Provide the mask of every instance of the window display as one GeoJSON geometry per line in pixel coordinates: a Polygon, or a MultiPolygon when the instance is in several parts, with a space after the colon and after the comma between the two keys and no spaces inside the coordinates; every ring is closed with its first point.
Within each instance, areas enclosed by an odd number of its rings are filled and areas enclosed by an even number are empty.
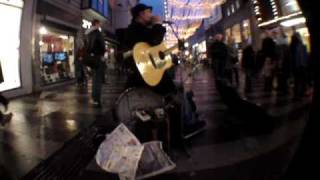
{"type": "Polygon", "coordinates": [[[250,21],[248,20],[244,20],[242,26],[243,24],[243,30],[242,35],[243,33],[242,37],[243,35],[243,40],[246,41],[249,39],[251,39],[251,30],[250,21]]]}
{"type": "Polygon", "coordinates": [[[226,28],[225,35],[225,41],[228,42],[229,42],[229,39],[232,38],[231,30],[229,27],[227,30],[226,28]]]}
{"type": "Polygon", "coordinates": [[[300,10],[300,8],[298,4],[297,0],[281,0],[280,2],[282,10],[283,15],[286,16],[284,15],[289,15],[293,13],[301,11],[300,10]]]}
{"type": "Polygon", "coordinates": [[[41,64],[40,62],[41,76],[44,85],[59,82],[70,79],[74,78],[75,75],[74,70],[74,37],[67,35],[54,32],[48,31],[46,27],[41,27],[39,33],[40,31],[40,40],[39,44],[40,48],[40,56],[41,64]]]}
{"type": "Polygon", "coordinates": [[[231,33],[233,38],[235,41],[235,43],[240,43],[242,42],[241,31],[240,24],[237,24],[233,26],[232,29],[232,33],[231,33]]]}
{"type": "Polygon", "coordinates": [[[23,4],[23,0],[10,1],[4,0],[0,0],[0,22],[4,23],[4,27],[0,29],[0,49],[3,51],[0,51],[0,60],[4,82],[0,84],[0,91],[4,91],[13,89],[21,87],[20,70],[20,27],[22,11],[23,4]],[[10,19],[7,18],[10,17],[10,19]]]}

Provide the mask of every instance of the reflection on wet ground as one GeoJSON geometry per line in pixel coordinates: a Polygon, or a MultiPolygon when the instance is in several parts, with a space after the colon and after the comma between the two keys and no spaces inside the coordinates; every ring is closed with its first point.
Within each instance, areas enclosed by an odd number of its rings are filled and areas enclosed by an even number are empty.
{"type": "MultiPolygon", "coordinates": [[[[274,131],[267,134],[257,134],[247,133],[244,127],[248,125],[243,118],[241,119],[231,112],[222,100],[218,91],[211,71],[204,71],[196,75],[193,88],[195,95],[195,99],[201,119],[206,120],[208,124],[205,132],[188,142],[188,150],[191,155],[189,159],[184,153],[177,151],[172,152],[171,156],[177,165],[177,169],[168,174],[153,179],[173,178],[178,179],[235,179],[239,180],[276,179],[283,171],[291,157],[303,129],[308,112],[308,106],[311,98],[306,98],[299,101],[292,101],[291,95],[276,96],[275,94],[267,95],[262,91],[262,84],[258,81],[254,83],[254,92],[244,95],[239,91],[241,96],[265,109],[276,121],[276,127],[274,131]]],[[[123,79],[115,77],[110,78],[109,84],[105,85],[103,99],[105,106],[100,110],[92,108],[90,104],[87,91],[80,91],[75,87],[67,87],[53,91],[48,91],[38,94],[13,100],[10,108],[15,114],[14,119],[8,126],[0,130],[0,162],[13,174],[20,177],[61,147],[65,143],[96,120],[109,120],[106,115],[114,100],[123,89],[123,79]]],[[[114,178],[100,170],[92,160],[82,175],[81,179],[99,179],[114,178]]]]}

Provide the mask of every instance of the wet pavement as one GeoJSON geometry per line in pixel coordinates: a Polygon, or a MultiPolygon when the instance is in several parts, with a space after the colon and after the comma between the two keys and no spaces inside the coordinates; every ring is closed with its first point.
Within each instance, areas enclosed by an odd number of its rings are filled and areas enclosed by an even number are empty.
{"type": "Polygon", "coordinates": [[[91,92],[90,87],[86,88],[79,88],[74,85],[58,88],[55,90],[45,91],[37,94],[19,98],[12,100],[10,104],[9,110],[13,112],[14,116],[11,122],[4,127],[0,127],[0,164],[6,168],[15,178],[20,178],[42,161],[46,159],[51,155],[58,150],[67,142],[84,129],[88,127],[96,120],[103,120],[108,121],[109,117],[106,117],[106,114],[119,94],[123,91],[123,85],[126,80],[115,75],[107,76],[107,84],[104,85],[102,98],[104,105],[102,109],[96,109],[91,104],[90,96],[91,92]]]}
{"type": "MultiPolygon", "coordinates": [[[[254,82],[254,92],[245,95],[240,92],[241,96],[265,109],[276,121],[276,127],[274,131],[263,135],[256,135],[248,134],[243,128],[243,121],[239,121],[237,116],[231,113],[220,97],[213,79],[212,71],[206,70],[196,75],[193,87],[196,102],[201,119],[207,120],[207,131],[193,138],[187,143],[191,158],[184,153],[175,149],[171,154],[172,159],[176,162],[177,168],[168,174],[153,179],[218,179],[250,180],[277,179],[286,167],[296,146],[305,124],[309,108],[310,98],[306,98],[299,101],[292,101],[291,94],[280,96],[264,94],[261,81],[254,82]]],[[[76,135],[97,121],[107,121],[111,119],[108,113],[117,96],[123,91],[124,78],[115,76],[109,76],[108,84],[104,85],[103,96],[104,107],[100,110],[94,109],[90,103],[90,91],[71,86],[65,87],[52,91],[47,91],[34,95],[13,100],[9,109],[14,112],[14,120],[5,127],[0,129],[0,163],[14,176],[20,178],[42,161],[46,159],[76,135]]],[[[79,179],[118,179],[102,171],[92,160],[79,179]]]]}

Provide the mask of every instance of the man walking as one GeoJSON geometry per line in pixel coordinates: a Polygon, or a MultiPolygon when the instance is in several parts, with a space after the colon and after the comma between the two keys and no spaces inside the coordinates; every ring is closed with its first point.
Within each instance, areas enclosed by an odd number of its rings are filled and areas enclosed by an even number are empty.
{"type": "Polygon", "coordinates": [[[92,27],[86,32],[87,44],[87,54],[95,58],[96,58],[95,64],[96,63],[94,68],[92,68],[92,93],[93,105],[96,107],[100,108],[101,106],[101,91],[103,78],[103,57],[105,53],[105,44],[103,35],[100,29],[101,29],[101,22],[98,20],[93,20],[92,25],[92,27]]]}

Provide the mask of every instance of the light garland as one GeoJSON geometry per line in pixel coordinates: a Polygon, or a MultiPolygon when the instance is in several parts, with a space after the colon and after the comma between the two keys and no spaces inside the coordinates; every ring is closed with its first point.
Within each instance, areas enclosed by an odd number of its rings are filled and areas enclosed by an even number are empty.
{"type": "Polygon", "coordinates": [[[259,22],[263,21],[262,20],[261,15],[260,8],[258,0],[251,0],[251,2],[252,2],[255,14],[258,21],[259,22]]]}
{"type": "MultiPolygon", "coordinates": [[[[193,35],[194,33],[201,24],[202,20],[211,16],[214,11],[213,10],[216,6],[221,5],[226,0],[189,0],[191,1],[183,0],[164,0],[165,10],[165,19],[168,21],[174,21],[177,31],[179,38],[186,39],[193,35]]],[[[167,27],[168,32],[166,38],[167,43],[171,44],[177,41],[171,29],[167,27]]]]}
{"type": "Polygon", "coordinates": [[[270,0],[270,1],[272,8],[274,19],[278,18],[279,17],[278,8],[277,10],[277,5],[276,5],[274,0],[270,0]]]}
{"type": "Polygon", "coordinates": [[[208,17],[208,15],[203,15],[201,16],[175,16],[171,17],[171,19],[176,20],[191,20],[189,21],[203,19],[208,17]]]}
{"type": "Polygon", "coordinates": [[[206,7],[213,8],[217,5],[221,4],[222,3],[226,1],[224,0],[222,2],[218,2],[218,3],[213,0],[199,0],[200,2],[191,3],[185,2],[181,2],[181,0],[170,0],[171,5],[172,5],[178,8],[193,8],[206,7]],[[212,2],[213,1],[215,2],[212,2]]]}
{"type": "Polygon", "coordinates": [[[296,16],[298,16],[304,14],[300,11],[301,12],[294,13],[290,15],[281,17],[280,18],[276,18],[272,20],[262,23],[257,26],[261,27],[266,26],[280,21],[289,19],[296,16]]]}

